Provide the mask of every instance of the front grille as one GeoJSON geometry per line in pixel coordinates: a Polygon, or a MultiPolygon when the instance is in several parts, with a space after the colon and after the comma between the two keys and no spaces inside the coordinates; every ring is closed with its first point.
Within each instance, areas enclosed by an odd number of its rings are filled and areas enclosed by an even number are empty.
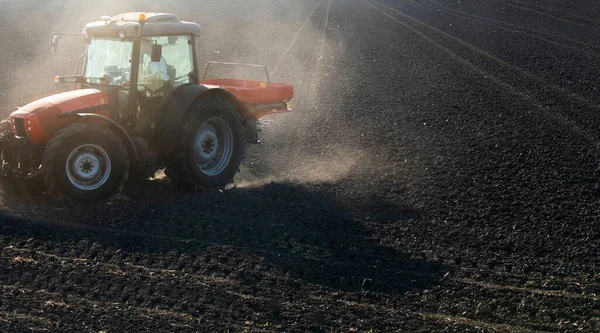
{"type": "Polygon", "coordinates": [[[16,135],[20,137],[24,137],[26,136],[25,127],[25,122],[23,118],[16,118],[15,116],[14,121],[16,131],[16,135]]]}

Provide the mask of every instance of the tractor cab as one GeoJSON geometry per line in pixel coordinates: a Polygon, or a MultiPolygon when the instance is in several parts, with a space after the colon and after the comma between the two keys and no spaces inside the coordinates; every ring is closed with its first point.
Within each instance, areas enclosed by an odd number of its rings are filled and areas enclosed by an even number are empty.
{"type": "Polygon", "coordinates": [[[74,78],[82,89],[91,88],[106,92],[111,105],[110,117],[120,122],[124,121],[137,132],[144,132],[155,128],[159,115],[159,111],[173,91],[179,86],[192,83],[198,84],[198,72],[195,53],[195,38],[200,32],[201,28],[197,23],[183,22],[174,14],[154,13],[126,13],[111,17],[103,17],[102,20],[87,24],[83,30],[83,37],[88,46],[83,58],[82,74],[74,78]]]}

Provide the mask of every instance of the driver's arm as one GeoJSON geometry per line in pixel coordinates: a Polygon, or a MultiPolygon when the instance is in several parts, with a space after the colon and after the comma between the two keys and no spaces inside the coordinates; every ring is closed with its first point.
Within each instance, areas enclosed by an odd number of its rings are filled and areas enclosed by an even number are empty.
{"type": "Polygon", "coordinates": [[[142,83],[146,85],[151,89],[156,90],[162,87],[169,78],[167,72],[167,67],[165,62],[162,60],[159,62],[150,62],[147,70],[154,73],[142,77],[142,83]]]}
{"type": "Polygon", "coordinates": [[[165,80],[163,80],[163,74],[160,72],[155,72],[151,74],[146,76],[142,76],[142,83],[152,89],[155,90],[159,89],[165,82],[165,80]]]}

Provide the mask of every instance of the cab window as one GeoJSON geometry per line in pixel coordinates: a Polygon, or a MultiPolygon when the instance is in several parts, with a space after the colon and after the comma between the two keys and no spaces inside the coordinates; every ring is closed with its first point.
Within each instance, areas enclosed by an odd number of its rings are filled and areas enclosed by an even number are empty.
{"type": "MultiPolygon", "coordinates": [[[[166,66],[167,72],[163,77],[174,87],[190,82],[190,74],[194,73],[193,51],[190,36],[162,36],[158,37],[152,37],[144,38],[142,42],[151,45],[157,44],[162,46],[162,55],[161,64],[156,64],[152,66],[154,70],[162,70],[166,66]]],[[[150,65],[148,64],[149,60],[149,54],[140,53],[140,67],[141,65],[140,75],[149,75],[145,72],[150,65]]]]}

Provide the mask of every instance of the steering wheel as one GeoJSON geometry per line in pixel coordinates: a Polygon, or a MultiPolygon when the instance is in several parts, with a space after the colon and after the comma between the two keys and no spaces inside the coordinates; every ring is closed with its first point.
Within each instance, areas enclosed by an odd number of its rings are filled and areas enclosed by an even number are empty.
{"type": "Polygon", "coordinates": [[[144,90],[145,96],[150,97],[152,97],[155,93],[155,91],[151,89],[147,86],[145,84],[139,83],[138,82],[138,86],[140,86],[144,88],[144,90]]]}
{"type": "Polygon", "coordinates": [[[105,69],[105,74],[98,80],[103,81],[104,84],[121,85],[128,81],[128,78],[125,77],[128,73],[127,69],[123,68],[116,68],[116,66],[106,66],[105,69]]]}

